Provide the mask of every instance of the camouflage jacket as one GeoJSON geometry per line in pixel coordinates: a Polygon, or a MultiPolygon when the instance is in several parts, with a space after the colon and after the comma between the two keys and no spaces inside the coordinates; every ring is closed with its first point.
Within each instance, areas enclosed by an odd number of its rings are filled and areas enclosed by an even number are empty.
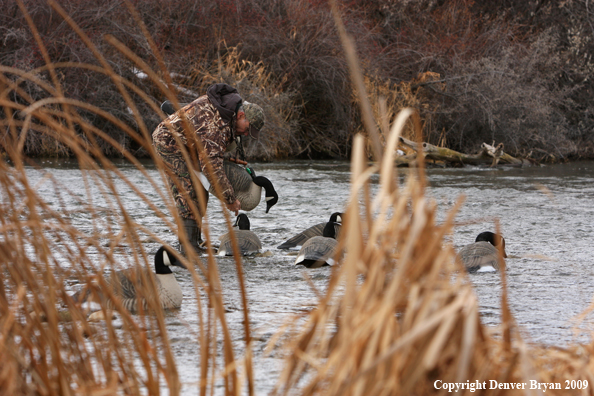
{"type": "Polygon", "coordinates": [[[163,121],[153,132],[153,143],[170,152],[178,150],[175,135],[185,145],[192,157],[191,152],[198,153],[199,162],[197,168],[205,174],[212,185],[213,181],[204,167],[206,157],[210,160],[214,173],[214,177],[221,187],[225,202],[232,204],[236,199],[234,191],[224,171],[223,158],[227,148],[234,143],[234,138],[236,111],[242,101],[235,89],[225,84],[215,84],[208,89],[208,94],[200,97],[163,121]],[[195,139],[199,139],[204,148],[204,152],[199,152],[195,139]],[[189,131],[185,129],[184,125],[188,126],[189,131]]]}

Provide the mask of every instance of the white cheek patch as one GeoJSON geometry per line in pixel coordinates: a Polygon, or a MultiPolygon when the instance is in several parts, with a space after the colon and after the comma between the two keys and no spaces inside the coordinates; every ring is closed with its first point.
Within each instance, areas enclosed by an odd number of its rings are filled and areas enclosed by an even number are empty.
{"type": "Polygon", "coordinates": [[[271,201],[270,200],[274,199],[274,196],[269,196],[265,197],[266,202],[267,201],[271,201]]]}
{"type": "Polygon", "coordinates": [[[342,223],[342,219],[341,216],[337,216],[337,222],[342,223]]]}
{"type": "Polygon", "coordinates": [[[171,262],[168,255],[166,251],[163,251],[163,262],[165,265],[170,266],[171,264],[171,262]]]}

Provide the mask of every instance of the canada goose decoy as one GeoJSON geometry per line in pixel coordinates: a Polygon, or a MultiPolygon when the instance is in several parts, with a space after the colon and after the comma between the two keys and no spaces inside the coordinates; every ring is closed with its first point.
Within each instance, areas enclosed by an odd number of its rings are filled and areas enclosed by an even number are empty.
{"type": "MultiPolygon", "coordinates": [[[[282,245],[277,246],[277,249],[289,249],[296,248],[301,246],[309,239],[315,236],[322,236],[324,229],[328,222],[322,222],[311,227],[294,236],[281,244],[282,245]]],[[[329,222],[332,223],[335,229],[335,235],[337,239],[340,232],[343,213],[336,212],[331,215],[329,222]]]]}
{"type": "MultiPolygon", "coordinates": [[[[163,112],[168,116],[173,114],[176,111],[172,102],[168,100],[166,100],[166,101],[162,103],[160,107],[163,112]]],[[[180,104],[180,108],[184,107],[187,104],[180,104]]]]}
{"type": "MultiPolygon", "coordinates": [[[[259,252],[262,248],[261,242],[257,235],[250,230],[250,223],[246,214],[242,213],[237,216],[234,226],[238,228],[235,232],[235,236],[237,240],[239,248],[243,256],[259,252]]],[[[229,232],[220,238],[220,246],[217,254],[220,256],[233,256],[233,249],[230,234],[229,232]]]]}
{"type": "Polygon", "coordinates": [[[499,252],[498,245],[501,244],[504,259],[508,256],[505,251],[505,240],[502,236],[489,232],[482,232],[477,237],[474,243],[464,246],[458,253],[459,258],[465,266],[469,273],[480,272],[495,271],[499,269],[499,252]]]}
{"type": "MultiPolygon", "coordinates": [[[[252,168],[245,168],[229,161],[224,161],[224,170],[235,193],[236,197],[241,202],[241,210],[246,211],[251,211],[260,203],[262,190],[263,187],[265,191],[266,209],[266,214],[278,201],[278,195],[271,181],[265,177],[261,176],[256,176],[252,168]]],[[[213,194],[215,193],[214,188],[203,173],[197,173],[198,178],[206,190],[213,194]]]]}
{"type": "MultiPolygon", "coordinates": [[[[183,297],[181,288],[174,275],[170,267],[175,266],[186,268],[166,247],[161,246],[154,256],[155,273],[144,269],[130,269],[118,271],[111,275],[106,276],[106,280],[114,295],[121,300],[122,305],[130,312],[138,312],[140,302],[144,310],[148,310],[148,301],[137,293],[137,287],[148,290],[148,285],[144,285],[144,277],[153,276],[155,281],[158,296],[157,297],[163,309],[173,309],[181,307],[183,297]],[[143,275],[138,271],[145,271],[143,275]]],[[[113,303],[108,300],[108,306],[113,307],[113,303]]],[[[77,301],[79,298],[76,294],[73,298],[77,301]]],[[[88,292],[83,301],[84,302],[88,297],[88,292]]]]}
{"type": "Polygon", "coordinates": [[[305,242],[301,248],[295,261],[295,265],[303,265],[308,268],[318,268],[325,265],[331,266],[335,264],[333,257],[338,243],[336,239],[336,223],[330,221],[325,224],[322,236],[314,236],[308,239],[305,242]]]}

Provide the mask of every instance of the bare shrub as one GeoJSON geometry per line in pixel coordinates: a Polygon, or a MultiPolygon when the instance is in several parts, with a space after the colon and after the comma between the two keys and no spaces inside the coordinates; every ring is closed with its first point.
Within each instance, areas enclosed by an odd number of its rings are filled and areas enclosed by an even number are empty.
{"type": "Polygon", "coordinates": [[[554,155],[562,157],[576,150],[574,143],[569,138],[569,126],[561,110],[566,94],[562,89],[557,89],[552,82],[561,61],[555,52],[556,42],[554,35],[542,33],[531,46],[523,47],[517,46],[508,48],[495,56],[487,57],[461,64],[452,65],[451,70],[456,72],[457,76],[446,80],[447,88],[443,94],[451,98],[447,107],[442,107],[442,113],[438,113],[436,122],[451,125],[446,134],[449,145],[464,150],[476,150],[482,142],[504,142],[508,152],[526,155],[532,149],[546,150],[554,148],[554,155]]]}
{"type": "MultiPolygon", "coordinates": [[[[143,77],[138,64],[105,40],[107,35],[115,38],[167,82],[173,77],[172,94],[185,101],[202,93],[202,77],[190,72],[205,71],[217,81],[233,81],[249,95],[258,91],[257,98],[267,106],[267,112],[283,107],[270,115],[270,136],[249,150],[253,159],[268,160],[281,157],[349,157],[352,136],[362,123],[344,57],[340,51],[334,23],[326,1],[252,0],[237,2],[171,0],[163,3],[153,0],[135,3],[137,21],[123,1],[61,1],[60,6],[86,33],[88,42],[84,42],[49,4],[33,0],[22,1],[39,33],[38,41],[17,2],[0,0],[0,40],[0,65],[36,74],[38,81],[26,77],[18,82],[20,92],[12,91],[10,100],[25,106],[52,95],[39,84],[41,80],[58,86],[67,97],[97,106],[140,133],[152,129],[162,120],[153,107],[166,98],[160,86],[143,77]],[[138,103],[138,116],[134,115],[119,89],[101,73],[82,65],[101,65],[88,41],[119,75],[139,86],[146,97],[137,92],[130,93],[138,103]],[[260,66],[270,77],[252,82],[251,75],[233,76],[215,67],[235,48],[237,60],[260,66]],[[50,62],[75,62],[56,66],[55,77],[44,66],[47,61],[39,43],[45,45],[50,62]],[[152,40],[148,40],[138,22],[142,21],[152,40]],[[284,98],[273,96],[281,91],[284,98]]],[[[500,2],[391,0],[342,2],[339,6],[348,31],[355,40],[363,69],[370,80],[382,81],[394,87],[410,83],[411,93],[420,100],[418,108],[425,124],[424,135],[432,143],[443,143],[464,151],[473,150],[478,141],[490,137],[500,139],[513,154],[539,153],[557,158],[593,157],[594,106],[590,99],[593,86],[594,25],[588,0],[526,2],[518,0],[500,2]],[[443,91],[433,84],[420,84],[414,80],[426,73],[437,73],[449,88],[443,91]],[[542,98],[543,108],[538,110],[535,94],[542,98]],[[508,99],[494,89],[510,90],[508,99]],[[512,109],[514,100],[522,102],[515,113],[512,109]],[[483,110],[471,109],[475,100],[483,110]]],[[[140,156],[147,156],[146,150],[134,139],[119,133],[117,125],[82,109],[79,116],[140,156]]],[[[50,145],[41,145],[38,138],[27,140],[26,149],[30,155],[65,155],[64,151],[50,145]]],[[[109,156],[121,156],[107,144],[103,146],[109,156]]],[[[9,79],[14,83],[20,78],[8,72],[9,79]]]]}
{"type": "MultiPolygon", "coordinates": [[[[205,86],[195,82],[208,79],[212,82],[228,81],[242,86],[247,98],[261,102],[266,109],[271,133],[249,151],[252,159],[268,160],[294,154],[298,146],[292,136],[295,131],[291,124],[295,105],[288,89],[281,90],[269,73],[265,74],[263,64],[241,63],[236,54],[234,59],[243,69],[229,67],[220,71],[213,60],[220,55],[225,56],[226,48],[208,47],[210,37],[199,23],[212,12],[219,16],[214,3],[199,5],[178,1],[167,5],[157,2],[143,2],[137,11],[146,27],[154,36],[156,48],[152,48],[123,2],[63,2],[64,12],[84,29],[87,42],[49,6],[36,7],[38,2],[32,1],[25,4],[34,26],[44,26],[38,32],[58,77],[58,81],[53,81],[37,42],[20,9],[13,3],[5,4],[9,12],[3,15],[3,26],[9,26],[5,39],[6,45],[0,53],[2,64],[33,73],[36,78],[23,78],[6,70],[4,75],[11,91],[9,96],[12,101],[26,106],[53,95],[48,82],[58,83],[60,90],[70,98],[100,108],[138,133],[151,132],[161,120],[155,108],[166,98],[161,85],[171,76],[180,83],[173,95],[186,102],[205,93],[205,86]],[[153,49],[163,51],[172,76],[161,75],[161,83],[148,78],[142,66],[104,39],[107,32],[144,62],[147,67],[160,70],[153,49]],[[106,77],[104,66],[109,65],[120,77],[137,86],[128,93],[137,106],[134,112],[117,83],[106,77]],[[200,69],[209,75],[186,78],[200,64],[209,65],[208,70],[200,69]],[[45,88],[38,81],[48,83],[45,88]],[[211,58],[205,58],[209,51],[211,58]]],[[[121,133],[120,127],[95,112],[79,108],[78,115],[81,122],[102,131],[138,156],[147,156],[146,148],[130,135],[121,133]]],[[[56,144],[47,144],[33,134],[26,142],[25,152],[34,156],[73,154],[56,144]]],[[[119,151],[104,142],[100,148],[107,156],[122,156],[119,151]]],[[[19,112],[14,115],[19,120],[19,112]]],[[[228,14],[221,12],[221,17],[228,14]]]]}
{"type": "Polygon", "coordinates": [[[283,82],[283,88],[299,95],[295,111],[300,129],[297,137],[299,151],[290,154],[294,155],[313,156],[319,155],[344,157],[348,155],[349,142],[353,126],[352,122],[351,89],[348,80],[348,70],[344,59],[338,51],[339,43],[333,19],[325,2],[300,1],[267,1],[257,5],[252,2],[258,25],[246,27],[243,36],[242,55],[250,59],[261,59],[274,74],[278,80],[283,82]]]}
{"type": "Polygon", "coordinates": [[[432,83],[420,85],[427,90],[423,98],[433,119],[424,132],[430,142],[436,144],[445,141],[448,146],[458,150],[472,152],[483,142],[502,141],[509,152],[518,155],[532,154],[534,158],[555,160],[586,155],[592,148],[592,122],[592,107],[586,93],[592,90],[590,58],[593,52],[591,14],[585,1],[553,2],[529,2],[513,1],[504,3],[459,1],[437,2],[428,0],[420,2],[390,1],[378,6],[376,15],[390,52],[386,58],[397,61],[401,72],[393,78],[411,81],[420,72],[429,71],[439,73],[448,88],[442,90],[432,83]]]}

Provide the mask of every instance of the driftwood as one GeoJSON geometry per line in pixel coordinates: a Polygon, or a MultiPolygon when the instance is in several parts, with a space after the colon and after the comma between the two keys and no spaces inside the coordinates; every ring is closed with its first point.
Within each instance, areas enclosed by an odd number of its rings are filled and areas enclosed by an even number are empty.
{"type": "MultiPolygon", "coordinates": [[[[520,167],[524,166],[528,166],[532,164],[528,159],[519,159],[511,156],[503,151],[503,143],[499,143],[499,145],[495,146],[484,143],[481,146],[481,150],[476,154],[465,154],[446,148],[440,147],[424,142],[420,144],[402,137],[400,137],[400,143],[418,152],[421,147],[427,160],[437,161],[452,165],[462,165],[466,164],[473,165],[488,165],[493,167],[499,164],[503,165],[520,167]]],[[[409,154],[409,155],[397,157],[395,162],[399,166],[405,166],[416,159],[416,154],[409,154]]]]}

